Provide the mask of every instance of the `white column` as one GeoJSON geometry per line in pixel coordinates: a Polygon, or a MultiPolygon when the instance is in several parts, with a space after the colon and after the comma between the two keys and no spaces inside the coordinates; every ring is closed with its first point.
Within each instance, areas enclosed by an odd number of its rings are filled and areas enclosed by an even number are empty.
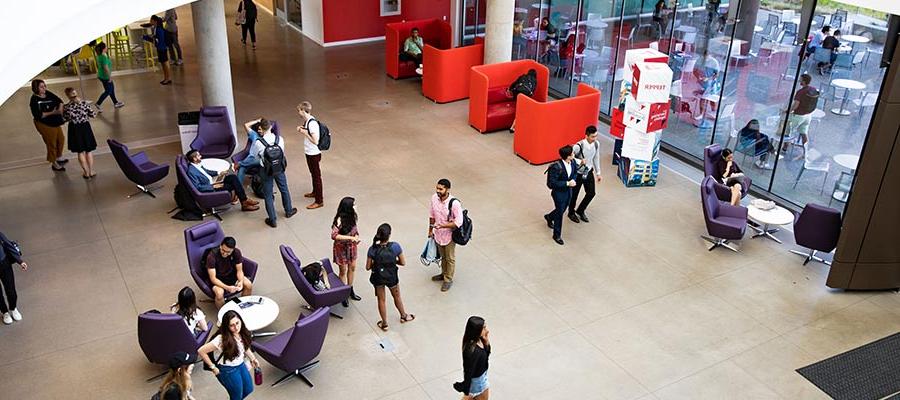
{"type": "Polygon", "coordinates": [[[200,68],[200,79],[202,95],[202,102],[204,106],[226,106],[232,122],[233,132],[236,125],[235,111],[230,62],[224,5],[224,0],[198,0],[191,4],[197,56],[200,68]]]}
{"type": "Polygon", "coordinates": [[[486,5],[485,34],[485,45],[484,58],[485,64],[489,64],[510,61],[512,50],[512,35],[514,18],[515,0],[489,0],[486,5]]]}

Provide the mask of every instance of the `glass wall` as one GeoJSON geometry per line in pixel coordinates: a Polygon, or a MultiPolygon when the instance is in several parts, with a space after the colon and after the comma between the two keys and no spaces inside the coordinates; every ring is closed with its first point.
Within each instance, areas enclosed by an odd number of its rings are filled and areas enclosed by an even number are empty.
{"type": "MultiPolygon", "coordinates": [[[[714,142],[735,151],[738,164],[753,181],[754,189],[802,206],[810,202],[842,208],[851,190],[856,167],[886,69],[880,62],[887,33],[887,14],[827,0],[516,0],[512,59],[534,59],[551,69],[550,94],[563,97],[572,95],[580,81],[602,90],[601,115],[608,117],[618,101],[626,49],[653,48],[668,54],[673,74],[670,120],[661,137],[666,148],[701,162],[704,147],[714,142]]],[[[486,0],[468,0],[483,5],[486,0]]]]}

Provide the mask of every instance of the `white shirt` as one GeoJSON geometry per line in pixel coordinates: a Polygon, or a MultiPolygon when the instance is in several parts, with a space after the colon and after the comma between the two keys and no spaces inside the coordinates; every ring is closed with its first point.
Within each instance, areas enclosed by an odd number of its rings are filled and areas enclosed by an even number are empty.
{"type": "Polygon", "coordinates": [[[566,172],[566,179],[569,180],[569,178],[572,174],[572,169],[571,162],[566,160],[563,160],[564,165],[566,172]]]}
{"type": "Polygon", "coordinates": [[[198,170],[205,176],[206,176],[210,183],[210,184],[214,184],[215,182],[215,178],[207,173],[205,169],[201,166],[203,165],[199,163],[194,164],[192,163],[191,165],[198,170]]]}
{"type": "MultiPolygon", "coordinates": [[[[305,124],[311,136],[318,142],[320,133],[320,130],[318,120],[312,121],[314,118],[310,113],[309,118],[305,124]]],[[[307,155],[314,155],[321,154],[321,151],[318,147],[318,145],[309,140],[309,138],[304,135],[304,153],[307,155]]]]}
{"type": "Polygon", "coordinates": [[[599,143],[595,140],[594,144],[589,144],[585,138],[574,145],[573,149],[576,159],[580,159],[582,158],[586,160],[586,165],[598,175],[600,174],[600,160],[599,143]]]}
{"type": "MultiPolygon", "coordinates": [[[[183,318],[190,331],[193,333],[197,332],[197,326],[200,321],[205,320],[205,315],[201,309],[197,308],[193,314],[185,318],[183,318]]],[[[177,313],[178,308],[177,304],[171,308],[173,313],[177,313]]]]}
{"type": "MultiPolygon", "coordinates": [[[[220,365],[233,367],[242,365],[245,361],[244,356],[244,346],[241,340],[236,338],[238,353],[237,357],[231,360],[227,360],[223,356],[219,363],[220,365]]],[[[217,350],[222,351],[222,335],[218,335],[213,339],[208,342],[214,345],[217,350]]]]}
{"type": "MultiPolygon", "coordinates": [[[[260,165],[263,165],[263,159],[262,154],[266,146],[259,140],[255,140],[249,152],[249,153],[254,155],[259,161],[260,165]]],[[[269,131],[262,137],[270,146],[275,142],[277,138],[275,134],[269,131]]],[[[278,138],[278,146],[281,147],[283,153],[286,155],[284,140],[283,138],[278,138]]]]}

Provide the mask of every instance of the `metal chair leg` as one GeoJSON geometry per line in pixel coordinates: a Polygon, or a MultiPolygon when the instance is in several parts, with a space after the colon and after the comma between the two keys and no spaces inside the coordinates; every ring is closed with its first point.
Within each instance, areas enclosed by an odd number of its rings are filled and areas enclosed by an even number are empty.
{"type": "Polygon", "coordinates": [[[320,362],[317,360],[313,362],[305,365],[293,371],[292,371],[280,378],[271,385],[273,387],[281,383],[291,377],[295,376],[299,378],[305,382],[310,388],[315,387],[308,378],[303,375],[303,373],[315,366],[320,362]]]}

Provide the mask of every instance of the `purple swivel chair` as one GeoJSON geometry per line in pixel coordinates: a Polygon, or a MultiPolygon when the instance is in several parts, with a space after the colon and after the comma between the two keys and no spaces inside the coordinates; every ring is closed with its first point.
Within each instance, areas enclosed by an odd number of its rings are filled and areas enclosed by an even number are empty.
{"type": "MultiPolygon", "coordinates": [[[[343,283],[338,276],[334,273],[329,259],[325,258],[320,261],[327,273],[331,288],[323,291],[317,291],[310,284],[301,271],[302,267],[300,261],[295,255],[291,248],[285,245],[280,245],[280,250],[283,261],[294,284],[301,296],[308,304],[307,309],[312,310],[318,309],[323,307],[327,308],[347,300],[350,295],[351,287],[343,283]]],[[[343,320],[343,317],[331,311],[330,315],[343,320]]]]}
{"type": "Polygon", "coordinates": [[[804,266],[812,260],[831,266],[831,262],[815,255],[820,251],[828,253],[836,249],[842,225],[841,215],[838,210],[810,203],[806,205],[795,221],[794,226],[794,233],[795,241],[798,245],[808,248],[810,252],[803,252],[796,250],[790,250],[791,252],[805,257],[804,266]]]}
{"type": "Polygon", "coordinates": [[[210,106],[201,108],[198,129],[197,137],[191,142],[190,147],[199,151],[203,157],[212,158],[227,159],[234,151],[236,147],[236,140],[233,134],[232,122],[227,109],[225,106],[210,106]]]}
{"type": "Polygon", "coordinates": [[[177,180],[179,184],[187,187],[196,203],[203,211],[203,217],[211,215],[221,221],[222,219],[219,213],[228,209],[231,205],[232,194],[228,191],[201,192],[194,187],[187,175],[188,162],[183,155],[177,155],[176,161],[177,180]]]}
{"type": "MultiPolygon", "coordinates": [[[[196,354],[199,347],[205,343],[210,331],[201,332],[195,335],[188,327],[180,315],[171,313],[162,313],[155,310],[143,313],[138,316],[138,338],[140,347],[149,361],[155,364],[167,365],[172,354],[181,351],[192,354],[196,354]]],[[[158,378],[168,373],[168,367],[164,373],[148,378],[148,382],[158,378]]]]}
{"type": "Polygon", "coordinates": [[[128,147],[121,143],[113,139],[106,139],[111,152],[124,175],[131,181],[136,184],[139,191],[128,196],[130,198],[138,194],[143,193],[155,198],[156,197],[151,191],[161,188],[162,185],[151,188],[150,186],[155,183],[160,181],[166,177],[169,171],[169,164],[157,164],[149,161],[145,152],[141,151],[133,155],[129,155],[128,147]]]}
{"type": "Polygon", "coordinates": [[[313,387],[312,382],[302,374],[320,362],[318,361],[310,362],[318,356],[324,343],[329,321],[329,307],[322,307],[306,317],[301,316],[292,328],[280,333],[267,342],[254,341],[251,348],[270,364],[289,373],[272,383],[272,387],[293,376],[297,377],[304,381],[308,386],[313,387]]]}
{"type": "MultiPolygon", "coordinates": [[[[201,259],[207,249],[216,249],[221,243],[225,236],[223,230],[217,221],[207,221],[191,227],[184,230],[185,246],[190,274],[201,291],[211,298],[215,297],[212,289],[213,285],[209,279],[208,271],[202,266],[201,259]]],[[[259,264],[243,256],[242,266],[244,275],[253,283],[259,264]]],[[[240,295],[240,291],[225,296],[226,300],[240,295]]]]}
{"type": "MultiPolygon", "coordinates": [[[[715,168],[716,163],[721,159],[722,148],[719,144],[715,143],[704,148],[704,170],[705,176],[715,176],[716,173],[715,168]]],[[[725,197],[718,197],[723,200],[730,200],[731,196],[730,188],[719,183],[714,179],[715,184],[722,188],[717,188],[716,193],[721,195],[725,195],[725,197]],[[723,188],[726,190],[721,190],[723,188]]],[[[753,181],[749,177],[745,175],[742,180],[741,198],[746,196],[753,181]]]]}
{"type": "Polygon", "coordinates": [[[717,247],[725,247],[737,253],[738,249],[732,246],[730,241],[743,239],[747,224],[747,208],[739,206],[734,206],[727,202],[720,200],[715,189],[716,181],[710,176],[706,176],[701,184],[701,199],[706,226],[709,236],[700,236],[705,240],[713,244],[709,249],[710,252],[717,247]]]}

